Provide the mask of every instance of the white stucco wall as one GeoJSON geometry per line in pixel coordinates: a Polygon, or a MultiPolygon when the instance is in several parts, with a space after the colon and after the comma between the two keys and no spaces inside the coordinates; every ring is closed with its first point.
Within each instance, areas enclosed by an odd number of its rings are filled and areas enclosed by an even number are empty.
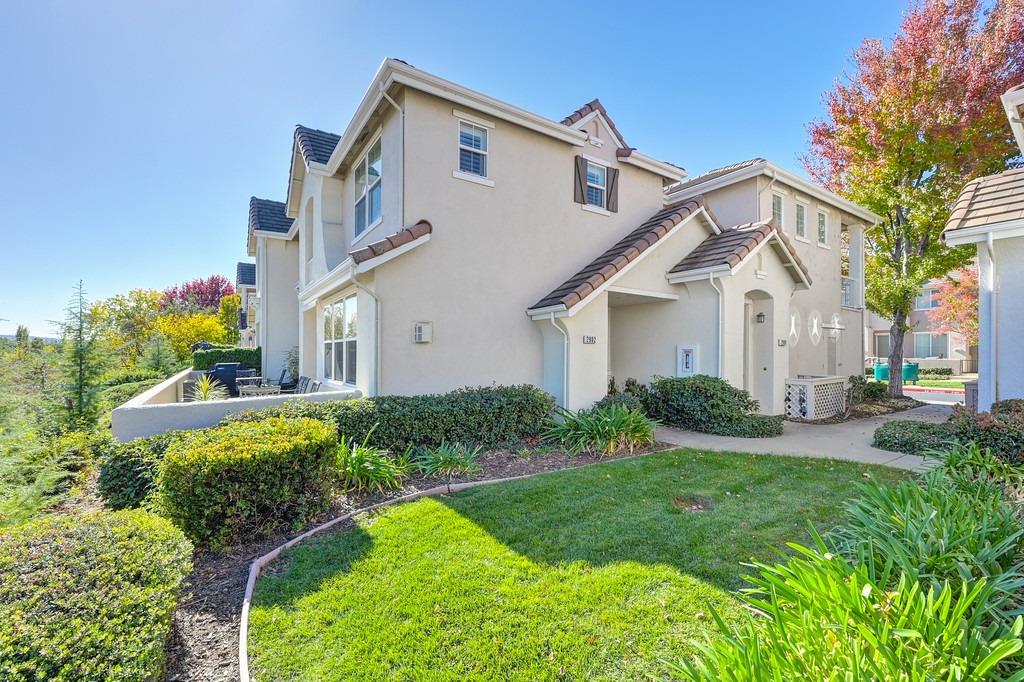
{"type": "Polygon", "coordinates": [[[257,246],[257,275],[260,284],[259,325],[259,344],[262,348],[263,376],[277,379],[286,365],[286,353],[299,345],[299,307],[296,288],[299,279],[300,241],[260,237],[257,246]]]}
{"type": "Polygon", "coordinates": [[[1024,236],[995,240],[993,244],[995,259],[995,289],[991,311],[984,304],[987,271],[991,266],[985,245],[978,246],[982,288],[980,356],[981,371],[979,378],[979,410],[988,411],[992,401],[1024,397],[1024,357],[1019,348],[1020,340],[1024,335],[1024,236]],[[988,357],[995,357],[994,371],[988,357]]]}

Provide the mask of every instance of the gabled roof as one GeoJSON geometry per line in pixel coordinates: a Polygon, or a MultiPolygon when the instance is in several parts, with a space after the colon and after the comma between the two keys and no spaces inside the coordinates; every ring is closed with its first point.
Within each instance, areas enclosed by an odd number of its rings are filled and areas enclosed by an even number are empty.
{"type": "Polygon", "coordinates": [[[236,288],[251,287],[256,287],[256,267],[254,263],[238,262],[236,268],[236,288]]]}
{"type": "Polygon", "coordinates": [[[602,116],[621,147],[625,150],[623,156],[628,156],[632,151],[622,135],[602,104],[599,99],[595,98],[576,110],[568,116],[561,120],[561,124],[572,127],[591,113],[597,112],[602,116]]]}
{"type": "Polygon", "coordinates": [[[285,203],[251,197],[249,212],[249,230],[281,234],[287,234],[290,230],[293,220],[285,215],[285,203]]]}
{"type": "Polygon", "coordinates": [[[684,275],[689,273],[706,272],[722,269],[734,270],[765,241],[774,238],[778,253],[797,282],[809,287],[811,280],[810,274],[791,243],[773,218],[763,221],[738,225],[709,236],[681,261],[669,271],[669,275],[684,275]]]}
{"type": "Polygon", "coordinates": [[[673,228],[691,215],[704,208],[703,196],[695,198],[668,206],[652,216],[587,265],[532,306],[530,311],[561,305],[567,310],[576,305],[661,239],[673,228]]]}
{"type": "Polygon", "coordinates": [[[675,185],[671,189],[673,192],[687,189],[692,186],[706,182],[752,166],[755,164],[766,162],[766,159],[759,157],[747,160],[710,170],[685,182],[675,185]]]}
{"type": "Polygon", "coordinates": [[[391,251],[428,235],[432,233],[432,226],[429,221],[422,219],[413,225],[405,228],[394,234],[369,244],[349,254],[355,263],[359,264],[376,257],[381,256],[391,251]]]}
{"type": "Polygon", "coordinates": [[[317,129],[310,128],[297,124],[294,131],[294,141],[306,164],[314,163],[326,165],[340,139],[340,135],[338,135],[317,129]]]}
{"type": "Polygon", "coordinates": [[[944,230],[944,237],[955,231],[1024,220],[1024,168],[1019,168],[976,179],[967,184],[955,202],[944,230]]]}

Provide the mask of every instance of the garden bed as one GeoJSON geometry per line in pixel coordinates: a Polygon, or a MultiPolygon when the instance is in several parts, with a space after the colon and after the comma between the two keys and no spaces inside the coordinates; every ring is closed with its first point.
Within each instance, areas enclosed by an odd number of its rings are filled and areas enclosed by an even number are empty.
{"type": "Polygon", "coordinates": [[[824,419],[812,421],[795,419],[788,419],[793,422],[821,425],[833,424],[893,414],[920,407],[927,404],[912,398],[906,397],[901,399],[890,399],[878,401],[870,400],[862,402],[850,409],[847,415],[840,414],[824,419]]]}

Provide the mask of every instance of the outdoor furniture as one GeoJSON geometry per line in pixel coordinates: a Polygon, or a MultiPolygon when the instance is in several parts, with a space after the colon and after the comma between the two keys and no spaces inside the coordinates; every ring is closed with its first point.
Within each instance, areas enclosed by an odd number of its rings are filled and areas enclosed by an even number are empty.
{"type": "Polygon", "coordinates": [[[279,386],[283,392],[293,392],[297,385],[297,382],[290,380],[290,376],[289,370],[286,368],[281,371],[280,378],[276,381],[272,381],[266,382],[272,386],[279,386]],[[286,377],[289,377],[289,381],[285,381],[286,377]]]}
{"type": "Polygon", "coordinates": [[[225,386],[232,396],[238,395],[238,391],[236,383],[236,379],[241,363],[235,362],[231,363],[216,363],[208,373],[220,383],[225,386]]]}
{"type": "Polygon", "coordinates": [[[270,395],[277,395],[281,393],[281,386],[241,385],[239,387],[239,395],[242,397],[252,397],[270,395]]]}
{"type": "Polygon", "coordinates": [[[258,387],[264,385],[264,381],[262,377],[257,374],[257,370],[251,369],[241,370],[241,369],[236,372],[236,384],[241,394],[241,387],[258,387]]]}

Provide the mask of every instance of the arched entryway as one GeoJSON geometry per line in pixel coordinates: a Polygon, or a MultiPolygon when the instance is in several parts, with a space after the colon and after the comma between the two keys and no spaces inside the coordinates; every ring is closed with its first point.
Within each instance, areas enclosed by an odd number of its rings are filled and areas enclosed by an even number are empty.
{"type": "Polygon", "coordinates": [[[744,328],[743,345],[744,349],[743,386],[761,405],[763,409],[773,406],[774,354],[774,300],[770,294],[762,290],[749,290],[744,295],[744,328]]]}

